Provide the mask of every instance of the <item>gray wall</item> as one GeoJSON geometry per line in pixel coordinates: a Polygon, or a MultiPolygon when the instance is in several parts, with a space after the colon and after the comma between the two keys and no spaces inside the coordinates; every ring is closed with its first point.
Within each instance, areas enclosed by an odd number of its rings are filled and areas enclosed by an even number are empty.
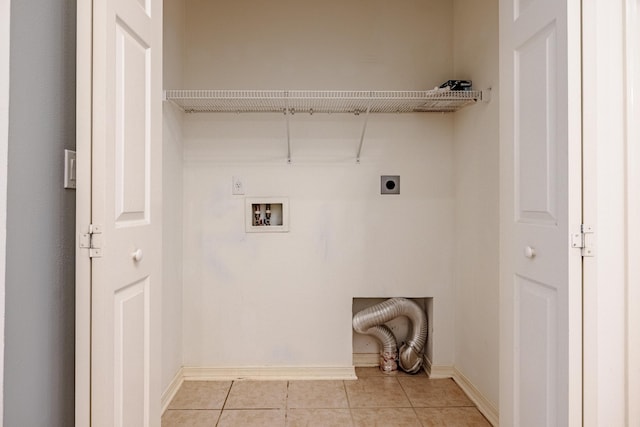
{"type": "Polygon", "coordinates": [[[11,33],[9,142],[8,163],[6,309],[5,342],[4,427],[72,426],[74,421],[74,245],[75,193],[62,187],[63,173],[63,149],[75,147],[75,0],[12,0],[11,5],[11,33]]]}

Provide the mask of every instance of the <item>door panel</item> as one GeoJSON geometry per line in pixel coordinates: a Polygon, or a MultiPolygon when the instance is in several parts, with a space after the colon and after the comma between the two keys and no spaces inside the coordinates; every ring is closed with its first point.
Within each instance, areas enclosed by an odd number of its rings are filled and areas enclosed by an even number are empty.
{"type": "Polygon", "coordinates": [[[161,265],[161,172],[162,33],[162,0],[94,0],[93,65],[92,206],[92,223],[101,226],[102,257],[92,259],[92,380],[91,418],[93,426],[160,426],[160,329],[161,265]]]}
{"type": "Polygon", "coordinates": [[[536,0],[520,0],[515,2],[514,7],[514,19],[518,18],[522,12],[526,11],[531,5],[536,3],[536,0]]]}
{"type": "Polygon", "coordinates": [[[116,419],[122,420],[122,425],[133,426],[144,426],[145,412],[139,410],[145,407],[145,368],[148,364],[148,351],[145,344],[149,342],[149,326],[147,321],[149,310],[147,297],[148,293],[148,280],[146,279],[132,285],[116,291],[114,298],[114,325],[115,335],[114,339],[115,353],[115,384],[116,396],[120,396],[116,404],[116,419]]]}
{"type": "Polygon", "coordinates": [[[522,222],[556,225],[556,188],[557,176],[555,119],[556,93],[556,36],[555,25],[551,24],[515,50],[515,80],[514,84],[515,96],[515,124],[516,185],[517,221],[522,222]]]}
{"type": "Polygon", "coordinates": [[[581,258],[579,250],[572,249],[569,238],[571,230],[579,230],[581,219],[580,59],[579,26],[574,22],[580,19],[579,0],[504,0],[500,2],[501,176],[501,252],[500,425],[526,427],[581,425],[581,380],[574,375],[581,371],[581,258]]]}
{"type": "Polygon", "coordinates": [[[149,120],[149,98],[147,85],[140,83],[145,81],[149,73],[150,48],[119,21],[116,24],[116,56],[115,60],[116,80],[115,104],[116,108],[116,151],[115,166],[116,192],[115,196],[116,216],[119,226],[124,226],[127,222],[145,220],[148,207],[148,165],[146,161],[150,137],[149,120]]]}
{"type": "Polygon", "coordinates": [[[557,397],[556,383],[557,379],[556,355],[557,351],[557,291],[555,287],[546,285],[520,276],[516,276],[516,299],[515,320],[516,327],[515,348],[515,389],[518,393],[516,401],[516,407],[520,412],[519,417],[522,421],[521,425],[542,426],[554,425],[557,415],[555,404],[557,397]]]}

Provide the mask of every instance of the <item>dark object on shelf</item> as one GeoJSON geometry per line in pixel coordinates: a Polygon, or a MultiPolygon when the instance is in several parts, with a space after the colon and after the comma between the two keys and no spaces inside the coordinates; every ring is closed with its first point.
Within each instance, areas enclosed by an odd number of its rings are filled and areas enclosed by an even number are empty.
{"type": "Polygon", "coordinates": [[[448,88],[453,91],[467,91],[472,90],[472,81],[468,80],[449,80],[438,87],[442,89],[444,88],[448,88]]]}

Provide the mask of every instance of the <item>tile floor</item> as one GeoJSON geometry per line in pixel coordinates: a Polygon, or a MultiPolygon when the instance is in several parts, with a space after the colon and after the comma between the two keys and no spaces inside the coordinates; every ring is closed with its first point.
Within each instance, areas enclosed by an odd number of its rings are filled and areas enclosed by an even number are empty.
{"type": "Polygon", "coordinates": [[[474,426],[482,427],[490,425],[460,388],[450,379],[429,379],[425,374],[409,375],[402,373],[385,375],[377,368],[355,368],[358,380],[352,381],[194,381],[184,382],[162,418],[162,427],[227,427],[234,426],[287,427],[310,426],[324,427],[361,426],[365,427],[444,426],[474,426]]]}

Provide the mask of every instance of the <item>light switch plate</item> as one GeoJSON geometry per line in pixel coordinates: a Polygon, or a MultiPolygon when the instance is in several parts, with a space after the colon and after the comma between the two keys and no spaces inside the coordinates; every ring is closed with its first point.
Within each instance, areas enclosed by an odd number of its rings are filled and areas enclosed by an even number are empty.
{"type": "Polygon", "coordinates": [[[76,189],[76,151],[64,149],[64,189],[76,189]]]}

